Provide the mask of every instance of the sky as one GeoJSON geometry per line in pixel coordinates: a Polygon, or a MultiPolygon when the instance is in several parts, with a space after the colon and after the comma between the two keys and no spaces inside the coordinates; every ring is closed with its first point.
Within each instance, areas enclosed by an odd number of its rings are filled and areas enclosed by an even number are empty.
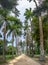
{"type": "Polygon", "coordinates": [[[32,8],[32,11],[35,7],[35,3],[33,1],[29,3],[29,1],[25,0],[20,0],[18,1],[19,5],[18,4],[17,8],[20,12],[20,13],[19,17],[22,22],[24,22],[25,18],[24,16],[25,10],[26,9],[32,8]]]}
{"type": "MultiPolygon", "coordinates": [[[[24,22],[25,18],[24,14],[26,9],[32,8],[32,11],[35,7],[35,3],[33,1],[29,3],[29,1],[25,0],[19,0],[18,2],[19,6],[18,4],[17,8],[20,12],[20,13],[19,17],[22,22],[24,22]]],[[[21,39],[24,40],[23,36],[22,35],[21,39]]]]}

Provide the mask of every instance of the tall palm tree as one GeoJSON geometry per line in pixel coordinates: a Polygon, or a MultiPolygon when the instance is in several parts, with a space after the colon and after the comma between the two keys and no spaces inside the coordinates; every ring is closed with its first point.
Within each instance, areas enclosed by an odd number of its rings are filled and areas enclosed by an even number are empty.
{"type": "MultiPolygon", "coordinates": [[[[8,20],[10,20],[10,30],[8,34],[8,35],[12,33],[12,56],[14,55],[13,44],[14,46],[13,41],[14,43],[14,37],[16,37],[16,49],[17,49],[17,41],[18,43],[17,39],[17,35],[20,35],[21,31],[22,24],[19,19],[15,17],[10,16],[9,15],[8,20]]],[[[17,51],[17,50],[16,50],[16,51],[17,51]]]]}
{"type": "MultiPolygon", "coordinates": [[[[39,25],[39,29],[40,35],[40,59],[41,61],[45,60],[44,49],[44,45],[43,34],[42,22],[41,14],[41,12],[39,16],[38,14],[39,25]]],[[[38,9],[38,6],[36,0],[33,0],[35,4],[37,9],[38,9]]],[[[31,0],[30,0],[28,1],[33,1],[31,0]]]]}
{"type": "MultiPolygon", "coordinates": [[[[41,16],[38,16],[39,22],[39,26],[40,38],[40,60],[45,60],[44,51],[44,45],[43,34],[42,22],[42,20],[41,16]]],[[[37,8],[37,2],[34,0],[34,1],[36,5],[37,8]]]]}
{"type": "Polygon", "coordinates": [[[3,50],[4,48],[3,53],[4,51],[3,55],[4,61],[5,59],[5,52],[6,48],[5,50],[6,44],[6,36],[7,28],[6,30],[7,26],[7,23],[8,25],[7,20],[6,18],[9,12],[13,10],[12,9],[17,5],[17,0],[12,1],[14,0],[12,0],[8,1],[10,0],[3,1],[5,0],[0,0],[0,6],[1,4],[0,10],[0,14],[2,17],[4,21],[3,24],[5,21],[5,23],[4,27],[5,25],[4,29],[3,33],[4,31],[4,46],[3,50]]]}
{"type": "Polygon", "coordinates": [[[7,24],[8,22],[6,18],[8,11],[3,9],[3,8],[0,9],[0,14],[2,18],[2,20],[0,25],[0,27],[2,27],[2,25],[3,25],[2,31],[4,36],[4,45],[3,45],[3,60],[5,60],[5,51],[6,51],[6,33],[7,33],[7,30],[8,30],[7,27],[9,25],[7,24]],[[4,25],[3,24],[4,24],[4,25]],[[7,26],[6,26],[7,25],[7,26]],[[7,30],[6,29],[7,29],[7,30]]]}
{"type": "Polygon", "coordinates": [[[25,15],[24,13],[26,19],[30,21],[31,33],[31,43],[30,47],[32,44],[32,58],[34,55],[33,45],[34,47],[33,42],[32,31],[33,33],[32,28],[33,28],[32,19],[32,12],[31,7],[30,9],[26,9],[25,15]]]}
{"type": "Polygon", "coordinates": [[[29,30],[28,22],[29,21],[25,20],[24,25],[24,35],[26,39],[26,48],[27,54],[26,52],[27,56],[29,54],[28,51],[28,42],[29,44],[28,39],[28,28],[29,30]]]}

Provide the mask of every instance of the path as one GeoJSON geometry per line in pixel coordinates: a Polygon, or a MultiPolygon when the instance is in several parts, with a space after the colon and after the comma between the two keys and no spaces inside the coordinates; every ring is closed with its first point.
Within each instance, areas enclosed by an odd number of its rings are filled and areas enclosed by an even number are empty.
{"type": "Polygon", "coordinates": [[[39,63],[35,61],[23,54],[22,55],[9,62],[7,65],[41,65],[39,63]]]}

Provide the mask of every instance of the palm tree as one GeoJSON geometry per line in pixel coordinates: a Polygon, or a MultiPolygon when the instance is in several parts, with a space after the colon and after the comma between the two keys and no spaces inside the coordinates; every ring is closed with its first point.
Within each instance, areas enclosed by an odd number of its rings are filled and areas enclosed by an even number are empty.
{"type": "MultiPolygon", "coordinates": [[[[41,16],[38,16],[39,22],[39,26],[40,38],[40,59],[41,61],[45,60],[44,51],[44,45],[43,34],[42,22],[42,20],[41,16]]],[[[34,1],[36,5],[37,8],[37,4],[35,0],[34,1]]]]}
{"type": "MultiPolygon", "coordinates": [[[[43,40],[44,42],[43,37],[43,32],[42,23],[41,12],[39,16],[38,14],[39,25],[39,29],[40,35],[40,59],[41,61],[45,60],[44,49],[44,44],[43,40]]],[[[36,0],[33,0],[36,6],[36,7],[38,10],[38,6],[36,0]]],[[[31,1],[32,1],[32,0],[28,0],[31,1]]]]}
{"type": "Polygon", "coordinates": [[[30,20],[30,24],[31,30],[31,43],[30,47],[32,44],[32,58],[34,55],[33,44],[33,40],[32,33],[33,31],[32,30],[33,26],[32,21],[32,12],[31,7],[30,9],[26,9],[26,12],[24,14],[26,19],[29,20],[30,20]]]}
{"type": "Polygon", "coordinates": [[[28,30],[29,28],[27,19],[26,21],[25,19],[24,26],[25,24],[24,29],[24,35],[26,38],[26,48],[27,54],[26,52],[27,56],[29,54],[28,51],[28,42],[29,44],[28,39],[28,30]]]}
{"type": "Polygon", "coordinates": [[[0,10],[0,14],[2,17],[4,21],[3,24],[5,21],[5,25],[4,26],[6,27],[3,28],[4,36],[4,43],[3,50],[4,48],[3,53],[3,58],[5,61],[5,51],[6,49],[5,50],[6,44],[6,36],[7,28],[6,30],[7,26],[7,23],[8,25],[7,20],[8,19],[6,19],[9,12],[13,10],[12,9],[17,5],[17,0],[12,1],[14,0],[12,0],[8,1],[10,0],[3,1],[5,0],[0,0],[0,6],[1,4],[0,10]]]}
{"type": "Polygon", "coordinates": [[[14,55],[13,44],[14,46],[13,41],[14,43],[14,37],[16,37],[16,52],[17,50],[16,54],[18,52],[17,49],[17,44],[18,40],[17,42],[17,36],[20,35],[21,31],[22,24],[19,19],[15,17],[9,16],[8,19],[8,21],[9,19],[11,24],[10,25],[10,33],[9,31],[8,35],[12,33],[12,56],[14,55]]]}

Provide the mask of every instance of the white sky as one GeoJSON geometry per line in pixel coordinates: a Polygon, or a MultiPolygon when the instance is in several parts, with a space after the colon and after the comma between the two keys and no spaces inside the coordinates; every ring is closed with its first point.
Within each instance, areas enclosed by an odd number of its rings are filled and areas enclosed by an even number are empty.
{"type": "Polygon", "coordinates": [[[29,1],[25,0],[20,0],[18,1],[19,5],[17,7],[20,12],[20,16],[19,17],[22,22],[23,22],[25,18],[24,17],[24,13],[26,8],[29,8],[27,9],[32,8],[32,11],[34,9],[35,5],[33,1],[29,3],[29,1]]]}

